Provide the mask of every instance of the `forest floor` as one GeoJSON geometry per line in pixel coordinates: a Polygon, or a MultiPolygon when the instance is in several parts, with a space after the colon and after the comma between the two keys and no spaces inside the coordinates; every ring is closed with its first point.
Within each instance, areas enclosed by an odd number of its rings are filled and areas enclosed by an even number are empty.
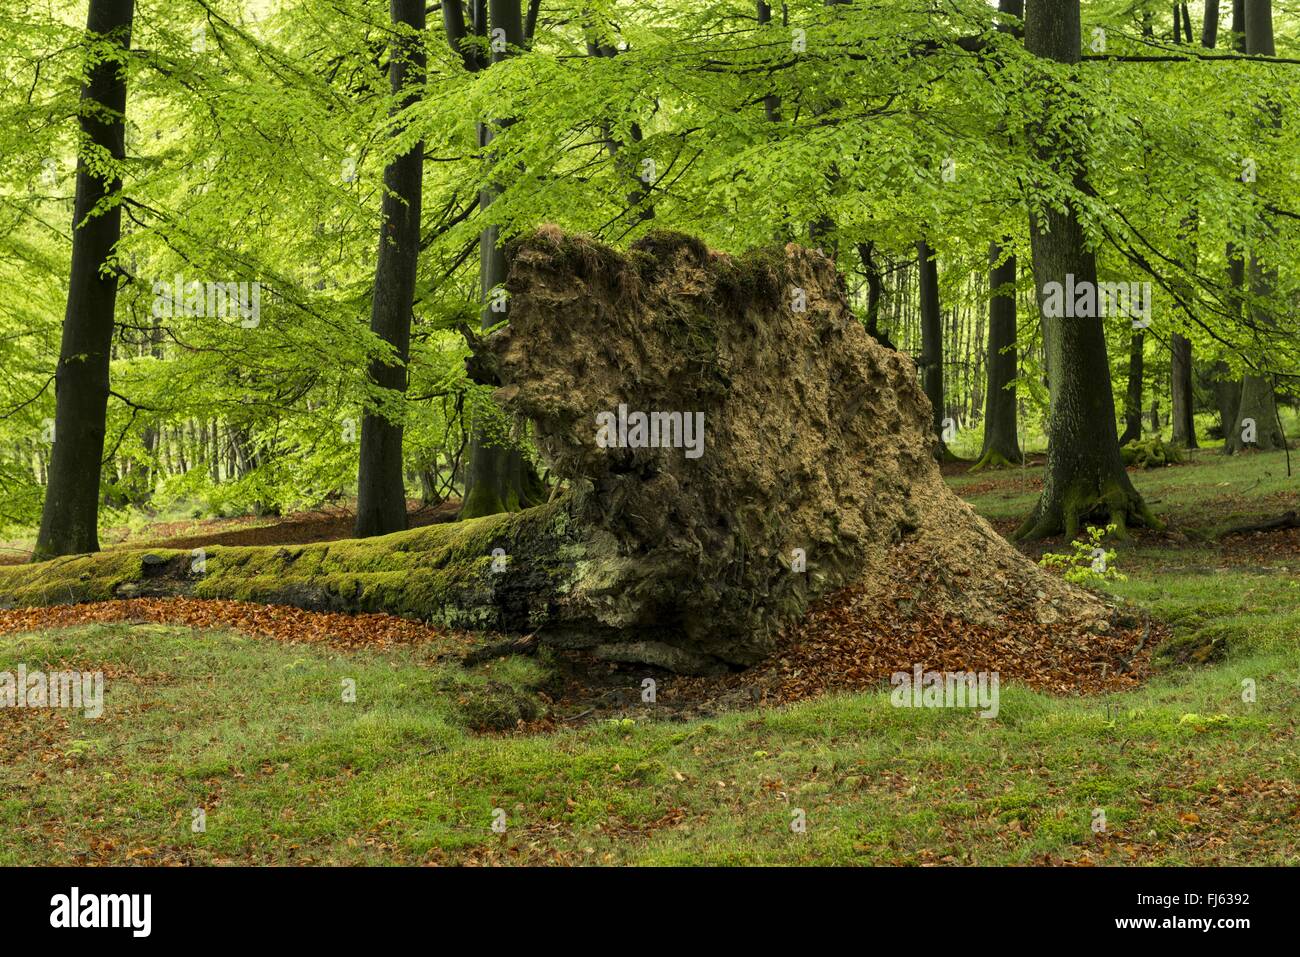
{"type": "MultiPolygon", "coordinates": [[[[1167,527],[1135,532],[1114,563],[1128,578],[1104,586],[1146,622],[1062,654],[1049,630],[1026,626],[1013,646],[947,621],[891,628],[890,609],[860,609],[851,590],[820,606],[781,654],[746,673],[708,681],[657,674],[656,703],[642,702],[642,669],[591,669],[550,653],[462,668],[461,657],[488,639],[383,616],[324,615],[243,603],[143,600],[0,614],[0,669],[103,671],[108,705],[99,719],[56,709],[0,709],[0,863],[518,863],[1209,864],[1300,863],[1294,836],[1300,828],[1300,529],[1222,536],[1225,530],[1298,509],[1282,452],[1225,458],[1207,450],[1187,464],[1132,475],[1167,527]],[[916,660],[932,668],[998,669],[1004,682],[996,719],[969,710],[891,707],[886,676],[916,660]],[[192,829],[196,808],[204,810],[205,830],[192,829]]],[[[1005,534],[1032,505],[1042,468],[971,474],[949,467],[949,483],[1005,534]]],[[[133,533],[132,540],[173,543],[246,529],[157,527],[133,533]]],[[[277,534],[329,533],[320,515],[257,525],[260,544],[277,534]]],[[[1027,550],[1068,550],[1058,541],[1027,550]]],[[[347,534],[347,517],[326,516],[347,534]]]]}

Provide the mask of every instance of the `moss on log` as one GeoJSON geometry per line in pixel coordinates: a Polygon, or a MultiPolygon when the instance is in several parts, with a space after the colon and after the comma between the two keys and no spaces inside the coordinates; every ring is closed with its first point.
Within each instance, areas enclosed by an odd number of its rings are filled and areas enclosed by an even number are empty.
{"type": "Polygon", "coordinates": [[[378,537],[293,546],[213,547],[201,550],[123,549],[29,565],[0,567],[0,600],[11,606],[31,606],[146,596],[182,595],[287,604],[307,609],[353,612],[383,611],[457,627],[500,630],[526,630],[548,624],[578,574],[594,561],[575,537],[566,499],[528,510],[421,528],[378,537]]]}

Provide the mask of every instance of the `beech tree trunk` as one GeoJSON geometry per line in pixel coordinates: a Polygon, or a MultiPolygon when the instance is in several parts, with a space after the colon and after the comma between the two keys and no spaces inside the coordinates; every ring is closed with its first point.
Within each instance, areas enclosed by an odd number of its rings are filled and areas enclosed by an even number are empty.
{"type": "Polygon", "coordinates": [[[1118,441],[1121,446],[1141,437],[1144,364],[1144,333],[1136,330],[1131,337],[1127,385],[1124,405],[1125,429],[1118,441]]]}
{"type": "Polygon", "coordinates": [[[1022,456],[1018,441],[1016,394],[1014,383],[1017,371],[1016,324],[1016,299],[1015,288],[1017,261],[1013,254],[1002,260],[1002,247],[994,241],[989,248],[990,274],[990,294],[987,360],[987,386],[985,400],[984,437],[981,456],[974,469],[1021,463],[1022,456]]]}
{"type": "MultiPolygon", "coordinates": [[[[1249,374],[1243,377],[1240,403],[1232,430],[1225,434],[1225,452],[1231,454],[1249,448],[1265,451],[1283,448],[1286,444],[1279,425],[1276,400],[1271,379],[1264,375],[1249,374]]],[[[1270,0],[1244,0],[1243,9],[1245,51],[1248,55],[1275,56],[1275,48],[1270,0]]],[[[1272,298],[1277,284],[1277,269],[1261,262],[1253,251],[1250,256],[1248,277],[1252,296],[1257,300],[1272,298]]],[[[1257,325],[1267,325],[1272,321],[1266,309],[1252,305],[1252,318],[1257,325]]],[[[1268,119],[1275,124],[1281,120],[1274,112],[1268,119]]]]}
{"type": "MultiPolygon", "coordinates": [[[[464,519],[524,508],[538,500],[540,483],[526,458],[501,436],[492,436],[480,427],[474,427],[471,436],[463,500],[459,518],[464,519]]],[[[481,328],[486,329],[508,319],[509,301],[498,298],[507,277],[505,253],[499,242],[499,228],[494,225],[485,225],[480,234],[480,280],[481,328]]],[[[500,62],[525,45],[524,20],[519,0],[479,0],[475,4],[474,30],[478,36],[489,36],[488,22],[504,41],[504,49],[490,45],[490,63],[500,62]]],[[[509,119],[479,125],[479,144],[486,156],[497,125],[508,125],[509,119]]],[[[452,21],[458,14],[460,3],[444,4],[444,17],[454,49],[461,49],[454,41],[456,27],[452,21]]],[[[485,213],[501,190],[489,182],[479,193],[480,216],[485,213]]],[[[483,70],[488,64],[477,58],[472,69],[483,70]]],[[[464,36],[463,21],[459,33],[464,36]]]]}
{"type": "MultiPolygon", "coordinates": [[[[407,528],[406,500],[403,461],[403,423],[394,415],[406,390],[412,313],[419,250],[422,197],[423,142],[418,142],[407,152],[393,159],[385,168],[379,244],[372,302],[371,331],[394,349],[392,360],[375,359],[368,373],[374,388],[390,392],[388,403],[378,402],[367,408],[362,420],[355,537],[385,534],[407,528]]],[[[398,32],[391,46],[389,73],[393,95],[408,94],[394,106],[394,114],[417,100],[417,89],[423,83],[426,64],[423,37],[425,26],[424,0],[391,0],[391,21],[398,32]]]]}
{"type": "Polygon", "coordinates": [[[1212,49],[1216,46],[1218,33],[1219,19],[1219,0],[1205,0],[1202,36],[1202,46],[1208,49],[1212,49]]]}
{"type": "MultiPolygon", "coordinates": [[[[90,170],[82,156],[77,166],[70,279],[56,379],[55,438],[40,527],[34,552],[34,559],[98,551],[97,524],[106,424],[110,361],[118,276],[109,262],[121,234],[121,206],[96,210],[103,200],[122,189],[119,176],[105,180],[90,170]]],[[[93,61],[81,92],[80,129],[85,141],[120,161],[124,158],[124,118],[127,96],[125,62],[130,46],[134,0],[90,0],[86,38],[112,43],[119,55],[93,61]]]]}
{"type": "Polygon", "coordinates": [[[1190,449],[1198,447],[1195,434],[1194,413],[1192,347],[1190,340],[1178,333],[1173,333],[1171,339],[1171,395],[1172,417],[1172,443],[1190,449]]]}
{"type": "MultiPolygon", "coordinates": [[[[1066,284],[1066,276],[1073,273],[1075,284],[1090,283],[1096,290],[1097,272],[1094,255],[1088,250],[1077,210],[1068,201],[1063,209],[1049,207],[1030,220],[1035,279],[1048,342],[1051,383],[1048,460],[1043,492],[1035,509],[1016,532],[1019,539],[1036,539],[1063,532],[1072,539],[1084,522],[1117,525],[1121,532],[1131,523],[1158,524],[1131,483],[1120,454],[1106,345],[1101,317],[1050,317],[1043,308],[1048,283],[1066,284]]],[[[1035,0],[1026,11],[1026,48],[1035,55],[1062,63],[1078,63],[1081,47],[1080,0],[1035,0]]],[[[1043,147],[1045,161],[1059,163],[1068,152],[1082,150],[1082,144],[1052,133],[1056,140],[1043,147]]],[[[1065,112],[1075,109],[1075,105],[1055,93],[1048,109],[1065,112]]],[[[1075,187],[1082,192],[1087,185],[1081,171],[1075,173],[1075,187]]],[[[1068,129],[1074,125],[1062,122],[1057,128],[1068,129]]]]}
{"type": "Polygon", "coordinates": [[[924,239],[916,243],[918,266],[918,284],[920,305],[921,343],[921,365],[923,388],[932,406],[932,428],[936,441],[936,457],[943,458],[949,455],[943,436],[945,412],[943,374],[944,351],[942,313],[940,304],[937,265],[933,251],[924,239]]]}

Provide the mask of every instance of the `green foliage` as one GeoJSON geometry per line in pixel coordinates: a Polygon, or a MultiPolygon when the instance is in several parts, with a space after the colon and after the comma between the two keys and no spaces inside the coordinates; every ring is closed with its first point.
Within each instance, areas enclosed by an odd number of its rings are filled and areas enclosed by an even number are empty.
{"type": "Polygon", "coordinates": [[[1115,524],[1104,527],[1086,526],[1086,539],[1076,539],[1071,542],[1072,553],[1045,553],[1041,558],[1039,564],[1044,567],[1064,570],[1063,578],[1073,583],[1088,586],[1096,586],[1109,581],[1122,581],[1126,578],[1113,566],[1116,550],[1104,548],[1103,541],[1107,535],[1113,534],[1117,528],[1115,524]]]}

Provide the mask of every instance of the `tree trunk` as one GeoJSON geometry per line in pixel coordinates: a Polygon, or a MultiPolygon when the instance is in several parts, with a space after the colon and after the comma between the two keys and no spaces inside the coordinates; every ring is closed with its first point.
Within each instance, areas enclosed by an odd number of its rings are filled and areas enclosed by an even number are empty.
{"type": "Polygon", "coordinates": [[[1172,444],[1191,449],[1197,448],[1194,420],[1192,348],[1190,340],[1178,333],[1173,333],[1171,340],[1171,376],[1172,444]]]}
{"type": "MultiPolygon", "coordinates": [[[[1100,310],[1088,317],[1051,316],[1045,306],[1048,282],[1067,286],[1067,275],[1073,275],[1075,284],[1090,283],[1096,291],[1097,273],[1094,255],[1088,250],[1077,210],[1068,201],[1063,209],[1049,207],[1030,221],[1035,278],[1050,350],[1051,396],[1048,460],[1043,492],[1035,509],[1016,532],[1019,539],[1036,539],[1062,532],[1072,539],[1085,521],[1116,524],[1121,532],[1131,523],[1157,524],[1132,484],[1122,462],[1115,427],[1115,410],[1110,384],[1110,370],[1100,310]]],[[[1058,62],[1077,63],[1082,49],[1079,0],[1036,0],[1026,11],[1026,47],[1032,54],[1058,62]]],[[[1044,160],[1058,163],[1065,153],[1082,150],[1082,145],[1053,134],[1057,140],[1044,148],[1044,160]]],[[[1058,97],[1049,109],[1072,111],[1076,106],[1058,97]]],[[[1075,172],[1075,187],[1083,192],[1086,185],[1082,172],[1075,172]]]]}
{"type": "Polygon", "coordinates": [[[888,334],[880,330],[879,325],[880,306],[884,285],[882,273],[874,257],[874,242],[869,241],[856,244],[857,248],[866,276],[868,291],[867,303],[864,324],[867,332],[874,339],[892,350],[897,348],[890,340],[888,334]]]}
{"type": "Polygon", "coordinates": [[[940,306],[937,264],[932,250],[924,239],[916,243],[917,252],[921,331],[921,365],[923,388],[932,406],[932,428],[936,441],[935,453],[937,458],[942,459],[949,455],[943,436],[945,412],[944,400],[943,361],[944,356],[942,311],[940,306]]]}
{"type": "Polygon", "coordinates": [[[1216,46],[1219,22],[1219,0],[1205,0],[1202,36],[1201,45],[1208,49],[1212,49],[1216,46]]]}
{"type": "Polygon", "coordinates": [[[1138,331],[1131,336],[1127,386],[1124,405],[1125,429],[1119,439],[1119,444],[1123,445],[1141,437],[1144,364],[1144,332],[1138,331]]]}
{"type": "MultiPolygon", "coordinates": [[[[770,122],[779,122],[781,118],[781,98],[775,94],[768,94],[763,99],[764,108],[766,119],[770,122]]],[[[759,25],[769,25],[772,19],[771,6],[763,0],[756,0],[756,18],[759,25]]]]}
{"type": "MultiPolygon", "coordinates": [[[[109,371],[118,276],[109,263],[121,233],[121,208],[116,204],[100,212],[95,207],[122,188],[120,178],[103,179],[89,168],[83,155],[78,161],[75,196],[71,269],[56,381],[55,437],[50,474],[34,556],[39,558],[98,551],[97,525],[109,382],[109,371]]],[[[87,40],[108,40],[121,51],[116,56],[94,60],[81,92],[80,129],[88,143],[121,161],[124,157],[124,117],[127,93],[124,61],[129,50],[134,0],[90,0],[86,32],[87,40]]]]}
{"type": "Polygon", "coordinates": [[[1227,362],[1215,362],[1213,385],[1216,406],[1219,414],[1220,436],[1224,439],[1226,451],[1230,431],[1234,428],[1236,412],[1239,407],[1241,398],[1241,381],[1231,378],[1227,362]]]}
{"type": "Polygon", "coordinates": [[[1014,383],[1017,371],[1016,326],[1016,297],[1015,288],[1017,261],[1013,254],[1002,260],[1002,247],[994,241],[989,248],[990,271],[989,275],[990,293],[987,360],[987,386],[985,400],[984,440],[981,456],[974,469],[1021,463],[1022,456],[1018,441],[1016,394],[1014,383]]]}
{"type": "Polygon", "coordinates": [[[1267,378],[1255,375],[1245,375],[1241,382],[1240,397],[1236,416],[1225,436],[1225,453],[1232,454],[1249,449],[1263,451],[1275,450],[1284,448],[1284,439],[1278,423],[1277,409],[1271,381],[1267,378]]]}
{"type": "MultiPolygon", "coordinates": [[[[355,536],[364,537],[389,533],[407,528],[406,499],[403,463],[403,423],[394,417],[394,405],[399,406],[406,390],[412,310],[419,250],[424,142],[417,142],[409,151],[393,159],[385,168],[379,244],[372,302],[371,332],[393,348],[394,359],[374,359],[368,373],[374,388],[389,391],[389,401],[367,409],[362,420],[355,536]]],[[[391,44],[390,83],[394,96],[406,94],[394,107],[394,114],[415,102],[424,79],[426,60],[423,43],[425,24],[424,0],[390,0],[393,28],[403,30],[391,44]]]]}
{"type": "MultiPolygon", "coordinates": [[[[536,501],[536,477],[524,456],[501,437],[493,437],[477,425],[472,431],[462,506],[458,517],[464,519],[520,509],[536,501]]],[[[509,302],[497,298],[497,289],[503,289],[507,274],[505,253],[499,242],[499,227],[490,224],[480,232],[480,277],[481,329],[487,329],[508,318],[509,302]]],[[[524,45],[523,22],[519,0],[493,0],[489,3],[491,28],[503,31],[506,49],[491,49],[491,63],[499,62],[524,45]]],[[[479,192],[480,215],[484,214],[500,191],[496,184],[488,183],[479,192]]],[[[479,145],[486,156],[493,136],[493,122],[479,125],[479,145]]]]}
{"type": "MultiPolygon", "coordinates": [[[[1283,448],[1285,444],[1278,422],[1278,412],[1271,379],[1265,375],[1247,375],[1243,377],[1240,403],[1232,430],[1225,434],[1225,452],[1231,454],[1251,447],[1263,451],[1283,448]]],[[[1275,48],[1270,0],[1244,0],[1243,9],[1245,51],[1248,55],[1275,56],[1275,48]]],[[[1249,261],[1249,278],[1251,295],[1257,301],[1270,299],[1274,294],[1277,281],[1277,269],[1264,266],[1253,251],[1249,261]]],[[[1259,326],[1272,324],[1272,320],[1266,308],[1252,304],[1252,319],[1259,326]]],[[[1274,113],[1268,119],[1276,123],[1280,118],[1274,113]]]]}

